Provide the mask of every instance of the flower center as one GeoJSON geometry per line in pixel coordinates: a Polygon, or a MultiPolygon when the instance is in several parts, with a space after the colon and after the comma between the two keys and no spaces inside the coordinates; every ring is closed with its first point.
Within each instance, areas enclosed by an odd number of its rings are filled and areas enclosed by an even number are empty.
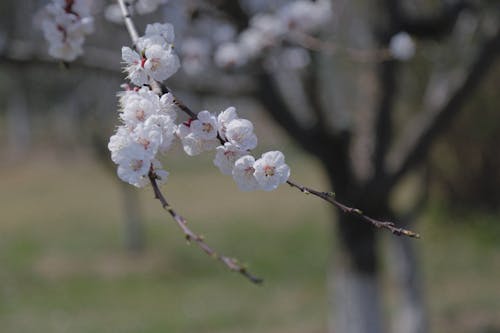
{"type": "Polygon", "coordinates": [[[249,176],[253,176],[253,175],[255,171],[255,169],[254,168],[250,166],[251,167],[248,167],[244,170],[247,175],[249,176]]]}
{"type": "Polygon", "coordinates": [[[141,169],[143,165],[143,160],[133,160],[130,162],[130,166],[133,171],[137,171],[141,169]]]}
{"type": "Polygon", "coordinates": [[[275,167],[267,165],[264,168],[265,177],[266,176],[274,176],[275,172],[275,167]]]}
{"type": "Polygon", "coordinates": [[[156,58],[152,58],[151,60],[150,58],[150,61],[152,65],[151,64],[151,69],[152,71],[156,71],[160,66],[160,59],[156,58]]]}
{"type": "Polygon", "coordinates": [[[144,138],[139,138],[138,141],[138,143],[142,145],[146,151],[149,147],[150,143],[150,141],[144,138]]]}
{"type": "Polygon", "coordinates": [[[210,123],[203,123],[203,127],[202,128],[203,132],[210,133],[212,131],[213,127],[210,123]]]}
{"type": "Polygon", "coordinates": [[[140,109],[136,111],[136,118],[140,121],[144,121],[145,119],[145,111],[142,109],[140,109]]]}

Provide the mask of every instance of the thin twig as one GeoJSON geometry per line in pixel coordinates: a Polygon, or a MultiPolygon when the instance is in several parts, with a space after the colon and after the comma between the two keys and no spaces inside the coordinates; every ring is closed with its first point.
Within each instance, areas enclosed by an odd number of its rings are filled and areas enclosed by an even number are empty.
{"type": "Polygon", "coordinates": [[[117,0],[118,3],[120,7],[124,21],[125,24],[133,43],[135,47],[135,45],[139,37],[137,30],[131,16],[129,9],[128,10],[129,3],[124,0],[117,0]]]}
{"type": "Polygon", "coordinates": [[[333,55],[333,54],[344,53],[348,55],[351,60],[361,62],[381,62],[393,59],[393,57],[388,49],[383,49],[367,50],[352,48],[339,45],[331,41],[326,41],[305,33],[299,31],[295,31],[288,36],[290,40],[309,50],[314,51],[322,52],[333,55]]]}
{"type": "Polygon", "coordinates": [[[375,227],[380,229],[381,228],[386,229],[390,231],[395,235],[402,236],[402,235],[414,238],[420,238],[420,235],[418,233],[402,228],[397,228],[393,222],[377,220],[366,215],[360,210],[356,208],[353,208],[341,203],[335,199],[335,194],[332,192],[321,192],[302,185],[297,184],[288,179],[287,184],[294,188],[296,188],[303,193],[307,194],[311,194],[324,200],[334,205],[344,213],[357,216],[361,219],[369,223],[375,227]]]}
{"type": "Polygon", "coordinates": [[[259,284],[263,282],[263,280],[253,275],[243,266],[238,263],[238,260],[219,254],[205,243],[203,237],[191,231],[187,225],[186,219],[177,213],[169,204],[166,200],[163,194],[159,188],[156,180],[157,177],[154,171],[150,171],[148,176],[152,185],[155,196],[161,203],[163,208],[170,214],[184,234],[187,241],[190,242],[195,242],[201,250],[211,257],[220,261],[223,263],[232,271],[240,273],[254,283],[259,284]]]}
{"type": "Polygon", "coordinates": [[[161,83],[160,84],[162,94],[171,93],[173,97],[174,101],[174,103],[179,109],[185,113],[192,119],[197,119],[197,114],[190,109],[190,108],[174,95],[172,91],[165,85],[161,83]]]}

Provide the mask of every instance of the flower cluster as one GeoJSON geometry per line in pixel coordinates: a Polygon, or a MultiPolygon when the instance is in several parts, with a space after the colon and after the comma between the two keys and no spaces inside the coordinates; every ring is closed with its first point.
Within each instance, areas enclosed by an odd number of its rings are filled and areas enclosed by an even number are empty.
{"type": "Polygon", "coordinates": [[[246,64],[249,60],[254,59],[261,55],[263,51],[267,50],[277,45],[288,36],[293,36],[294,33],[311,33],[317,30],[331,19],[331,6],[330,1],[326,0],[309,1],[307,0],[298,0],[286,4],[273,14],[256,14],[250,21],[249,28],[243,31],[238,37],[237,41],[224,43],[217,50],[214,57],[215,63],[220,67],[224,68],[241,66],[246,64]]]}
{"type": "Polygon", "coordinates": [[[132,87],[125,85],[125,91],[119,94],[119,107],[121,124],[111,138],[108,145],[112,159],[118,166],[117,172],[120,179],[138,187],[143,187],[148,184],[151,171],[161,184],[167,180],[168,172],[164,171],[158,159],[158,153],[164,154],[169,150],[176,137],[181,141],[184,151],[191,156],[197,155],[204,151],[216,150],[214,163],[223,174],[232,175],[241,190],[246,191],[260,189],[267,191],[275,189],[281,184],[287,181],[290,174],[290,170],[281,152],[275,151],[267,152],[257,160],[248,152],[257,146],[257,138],[253,130],[253,125],[249,120],[240,118],[234,107],[230,107],[216,116],[208,111],[200,111],[196,117],[177,125],[175,124],[177,107],[174,96],[170,93],[159,95],[152,91],[148,84],[151,80],[162,81],[174,74],[179,69],[179,61],[172,48],[174,33],[171,24],[155,24],[147,26],[145,35],[136,42],[138,52],[127,47],[123,47],[122,56],[125,63],[125,70],[133,84],[143,87],[132,87]]]}
{"type": "Polygon", "coordinates": [[[172,144],[176,127],[174,122],[176,117],[176,113],[172,106],[173,96],[169,93],[165,94],[160,97],[147,87],[128,89],[119,95],[120,117],[122,125],[117,128],[116,132],[110,139],[108,147],[111,152],[111,158],[118,166],[117,172],[120,179],[137,187],[143,187],[148,184],[148,173],[153,169],[160,183],[166,181],[168,173],[162,169],[161,164],[156,158],[157,154],[166,152],[172,144]]]}
{"type": "Polygon", "coordinates": [[[181,141],[185,152],[191,156],[196,155],[204,151],[215,149],[216,153],[214,163],[224,175],[232,175],[241,190],[248,191],[261,189],[267,191],[274,190],[281,184],[287,181],[290,175],[290,170],[284,159],[284,155],[278,151],[265,152],[258,161],[248,152],[257,147],[257,138],[253,131],[253,125],[249,120],[240,118],[234,107],[230,107],[216,116],[207,111],[201,111],[196,118],[178,125],[177,134],[181,141]]]}
{"type": "Polygon", "coordinates": [[[136,85],[140,86],[144,84],[148,84],[151,79],[160,82],[165,80],[177,72],[180,66],[180,62],[178,57],[173,51],[174,31],[172,25],[167,23],[165,24],[156,23],[147,25],[145,34],[136,41],[136,51],[128,47],[122,47],[122,58],[126,65],[125,70],[128,74],[128,78],[136,85]]]}
{"type": "Polygon", "coordinates": [[[82,48],[86,36],[93,31],[93,19],[90,15],[90,5],[88,0],[54,0],[46,5],[43,19],[41,25],[45,38],[49,44],[49,54],[54,57],[66,61],[73,61],[84,52],[82,48]]]}

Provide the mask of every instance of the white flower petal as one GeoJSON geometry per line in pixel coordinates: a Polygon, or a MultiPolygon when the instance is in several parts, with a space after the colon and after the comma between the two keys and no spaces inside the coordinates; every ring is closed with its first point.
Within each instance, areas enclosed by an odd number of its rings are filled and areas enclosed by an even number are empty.
{"type": "Polygon", "coordinates": [[[232,173],[233,177],[241,191],[251,191],[259,189],[259,184],[254,176],[255,171],[254,166],[255,160],[253,156],[249,155],[246,155],[236,160],[232,173]]]}

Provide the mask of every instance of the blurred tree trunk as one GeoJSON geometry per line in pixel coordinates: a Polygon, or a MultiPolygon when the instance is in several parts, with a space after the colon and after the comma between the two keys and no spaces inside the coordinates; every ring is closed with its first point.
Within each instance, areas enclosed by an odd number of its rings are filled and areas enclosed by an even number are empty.
{"type": "Polygon", "coordinates": [[[328,283],[331,294],[330,300],[332,308],[329,320],[329,332],[366,333],[379,333],[386,332],[383,326],[382,312],[382,301],[380,295],[378,268],[376,264],[378,256],[376,249],[376,237],[373,229],[363,230],[361,234],[354,235],[359,230],[360,223],[357,219],[338,213],[337,218],[338,222],[339,244],[333,247],[333,256],[328,277],[328,283]]]}
{"type": "Polygon", "coordinates": [[[145,246],[145,235],[143,223],[141,221],[141,214],[138,193],[137,189],[124,182],[120,182],[119,185],[122,193],[124,208],[124,224],[123,235],[125,248],[132,253],[139,253],[143,251],[145,246]]]}
{"type": "Polygon", "coordinates": [[[392,328],[392,332],[399,333],[424,333],[428,331],[428,321],[424,298],[423,284],[421,279],[420,266],[417,259],[416,245],[409,239],[397,237],[390,240],[390,251],[388,256],[390,261],[390,270],[392,270],[398,284],[398,288],[400,299],[392,328]]]}

